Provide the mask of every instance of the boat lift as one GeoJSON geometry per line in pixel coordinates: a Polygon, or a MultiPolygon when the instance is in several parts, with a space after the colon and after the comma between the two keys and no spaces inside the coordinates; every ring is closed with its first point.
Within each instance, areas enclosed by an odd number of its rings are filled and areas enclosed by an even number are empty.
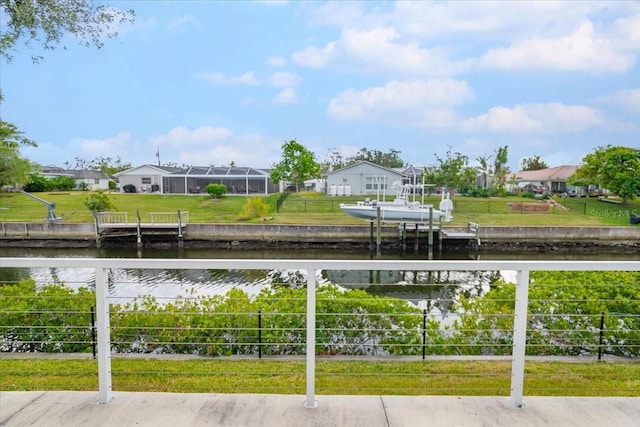
{"type": "Polygon", "coordinates": [[[56,206],[54,202],[49,202],[23,190],[21,190],[21,193],[37,201],[46,205],[48,210],[47,214],[47,218],[45,218],[45,221],[51,221],[62,220],[64,217],[57,217],[54,212],[55,206],[56,206]]]}

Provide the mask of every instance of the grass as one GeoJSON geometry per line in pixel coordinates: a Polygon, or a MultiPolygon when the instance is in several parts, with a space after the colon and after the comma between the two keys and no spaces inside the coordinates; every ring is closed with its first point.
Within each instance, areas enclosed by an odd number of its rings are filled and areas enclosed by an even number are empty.
{"type": "MultiPolygon", "coordinates": [[[[361,360],[318,360],[316,368],[316,394],[386,394],[421,395],[509,395],[511,367],[510,361],[383,361],[361,360]]],[[[210,359],[178,360],[113,358],[112,363],[113,389],[119,391],[156,392],[246,393],[305,394],[305,362],[301,360],[254,359],[250,360],[210,359]]],[[[640,362],[600,363],[594,361],[576,362],[557,362],[527,361],[525,373],[525,395],[600,396],[640,396],[640,362]]],[[[0,358],[0,390],[10,391],[61,390],[90,391],[98,389],[97,361],[89,359],[37,359],[0,358]]]]}
{"type": "MultiPolygon", "coordinates": [[[[558,200],[561,205],[542,212],[523,212],[509,209],[508,204],[541,203],[520,197],[493,198],[489,199],[455,196],[454,201],[453,225],[464,225],[470,221],[484,225],[527,226],[570,226],[629,225],[629,216],[640,215],[640,200],[632,201],[628,206],[602,202],[594,198],[574,198],[558,200]]],[[[136,216],[136,210],[140,213],[143,222],[147,219],[149,212],[189,212],[189,223],[251,223],[259,220],[241,221],[239,216],[247,200],[245,196],[228,196],[217,200],[205,195],[172,195],[109,193],[109,199],[118,212],[127,212],[132,222],[136,216]]],[[[339,207],[339,203],[353,203],[363,196],[339,197],[329,197],[319,193],[308,193],[290,194],[281,209],[270,213],[272,223],[287,224],[364,224],[366,221],[344,214],[339,207]]],[[[20,193],[1,193],[0,198],[0,221],[41,222],[46,218],[46,206],[20,193]]],[[[93,216],[84,204],[90,192],[63,192],[38,193],[39,197],[56,204],[55,212],[59,216],[64,215],[65,222],[93,222],[93,216]]],[[[425,203],[439,204],[439,197],[433,196],[425,198],[425,203]]],[[[265,198],[268,205],[275,206],[276,194],[265,198]]]]}

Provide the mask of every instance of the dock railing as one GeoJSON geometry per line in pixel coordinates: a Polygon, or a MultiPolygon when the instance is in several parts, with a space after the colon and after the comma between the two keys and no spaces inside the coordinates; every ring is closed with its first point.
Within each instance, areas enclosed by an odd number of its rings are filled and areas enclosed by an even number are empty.
{"type": "MultiPolygon", "coordinates": [[[[111,365],[112,351],[111,304],[115,304],[109,295],[113,281],[112,272],[117,269],[198,270],[266,270],[299,271],[306,282],[306,294],[304,316],[306,323],[304,330],[306,394],[304,405],[309,408],[317,406],[316,395],[316,337],[317,329],[317,316],[327,316],[327,313],[317,313],[318,274],[323,270],[344,271],[422,271],[426,272],[457,271],[465,272],[492,271],[514,271],[516,275],[514,309],[511,327],[507,331],[511,339],[509,344],[500,344],[510,347],[511,370],[509,400],[514,407],[523,407],[523,402],[527,340],[529,307],[530,272],[535,271],[640,271],[640,261],[494,261],[348,260],[268,259],[252,260],[240,259],[108,259],[69,258],[1,258],[0,267],[95,269],[95,301],[97,321],[98,401],[103,404],[112,401],[112,372],[111,365]]],[[[576,313],[561,316],[572,316],[576,313]]]]}

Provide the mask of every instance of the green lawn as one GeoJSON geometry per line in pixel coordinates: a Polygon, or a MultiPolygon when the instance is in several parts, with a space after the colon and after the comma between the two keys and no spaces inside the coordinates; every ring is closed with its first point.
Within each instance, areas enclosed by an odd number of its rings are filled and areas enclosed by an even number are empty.
{"type": "MultiPolygon", "coordinates": [[[[321,394],[389,394],[412,395],[508,395],[511,375],[511,363],[507,361],[429,361],[318,360],[316,368],[316,393],[321,394]]],[[[151,392],[250,393],[305,394],[305,362],[301,360],[273,359],[252,360],[204,359],[191,360],[133,359],[116,357],[112,361],[113,389],[120,391],[151,392]]],[[[602,396],[640,396],[640,362],[600,363],[592,361],[578,362],[552,362],[530,361],[526,364],[525,395],[602,396]]],[[[46,390],[79,390],[86,391],[98,389],[97,361],[88,359],[34,359],[0,358],[0,390],[11,391],[46,390]]]]}
{"type": "MultiPolygon", "coordinates": [[[[629,215],[640,215],[640,200],[634,200],[628,206],[603,202],[593,198],[557,199],[561,206],[551,207],[546,212],[526,212],[519,209],[520,203],[541,203],[520,197],[492,198],[488,199],[456,196],[454,200],[453,225],[463,225],[470,221],[477,222],[483,225],[575,225],[588,226],[611,225],[629,225],[629,215]]],[[[256,219],[240,221],[239,216],[247,200],[245,196],[229,196],[216,200],[207,195],[170,195],[109,193],[109,199],[118,212],[128,212],[130,220],[134,220],[138,210],[143,222],[148,219],[149,212],[189,212],[189,222],[216,223],[243,222],[260,222],[256,219]]],[[[330,197],[314,193],[290,194],[279,211],[275,211],[276,194],[264,199],[273,209],[269,214],[271,222],[286,224],[365,224],[364,220],[351,217],[341,211],[338,204],[360,200],[362,196],[340,197],[330,197]]],[[[46,206],[20,193],[1,193],[0,198],[0,221],[15,221],[38,222],[46,218],[46,206]]],[[[56,204],[55,213],[68,222],[93,222],[93,216],[84,204],[90,192],[63,192],[37,193],[39,197],[56,204]]],[[[424,201],[438,206],[439,197],[430,196],[424,201]]]]}

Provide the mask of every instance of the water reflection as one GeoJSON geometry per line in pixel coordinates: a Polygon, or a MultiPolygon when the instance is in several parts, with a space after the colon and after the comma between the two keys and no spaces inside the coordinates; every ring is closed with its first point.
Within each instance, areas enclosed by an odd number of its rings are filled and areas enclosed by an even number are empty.
{"type": "MultiPolygon", "coordinates": [[[[451,303],[461,296],[472,297],[487,291],[490,284],[500,277],[501,272],[397,271],[357,271],[335,270],[322,272],[319,283],[329,282],[351,289],[362,289],[372,295],[388,296],[405,299],[430,312],[438,312],[441,317],[449,314],[451,303]]],[[[160,299],[172,299],[178,296],[222,294],[233,288],[238,288],[254,296],[265,286],[275,283],[294,283],[296,273],[264,270],[181,270],[113,269],[109,276],[109,293],[117,302],[144,294],[154,296],[160,299]]],[[[206,249],[172,250],[100,249],[46,249],[0,248],[0,257],[37,257],[138,258],[183,258],[187,259],[226,258],[308,258],[371,259],[370,251],[328,251],[308,250],[280,251],[274,250],[262,251],[206,249]]],[[[51,283],[64,283],[73,288],[84,287],[93,288],[95,280],[93,268],[0,268],[0,282],[7,283],[31,277],[40,285],[51,283]]],[[[596,255],[578,254],[550,254],[530,253],[494,254],[482,253],[482,259],[588,259],[596,255]]],[[[439,259],[469,259],[475,257],[469,251],[438,253],[439,259]]],[[[606,259],[637,259],[637,254],[609,254],[606,259]]],[[[381,259],[399,259],[401,254],[385,253],[381,259]]],[[[402,256],[403,258],[424,259],[426,254],[402,256]]],[[[596,259],[604,258],[601,253],[596,259]]]]}

